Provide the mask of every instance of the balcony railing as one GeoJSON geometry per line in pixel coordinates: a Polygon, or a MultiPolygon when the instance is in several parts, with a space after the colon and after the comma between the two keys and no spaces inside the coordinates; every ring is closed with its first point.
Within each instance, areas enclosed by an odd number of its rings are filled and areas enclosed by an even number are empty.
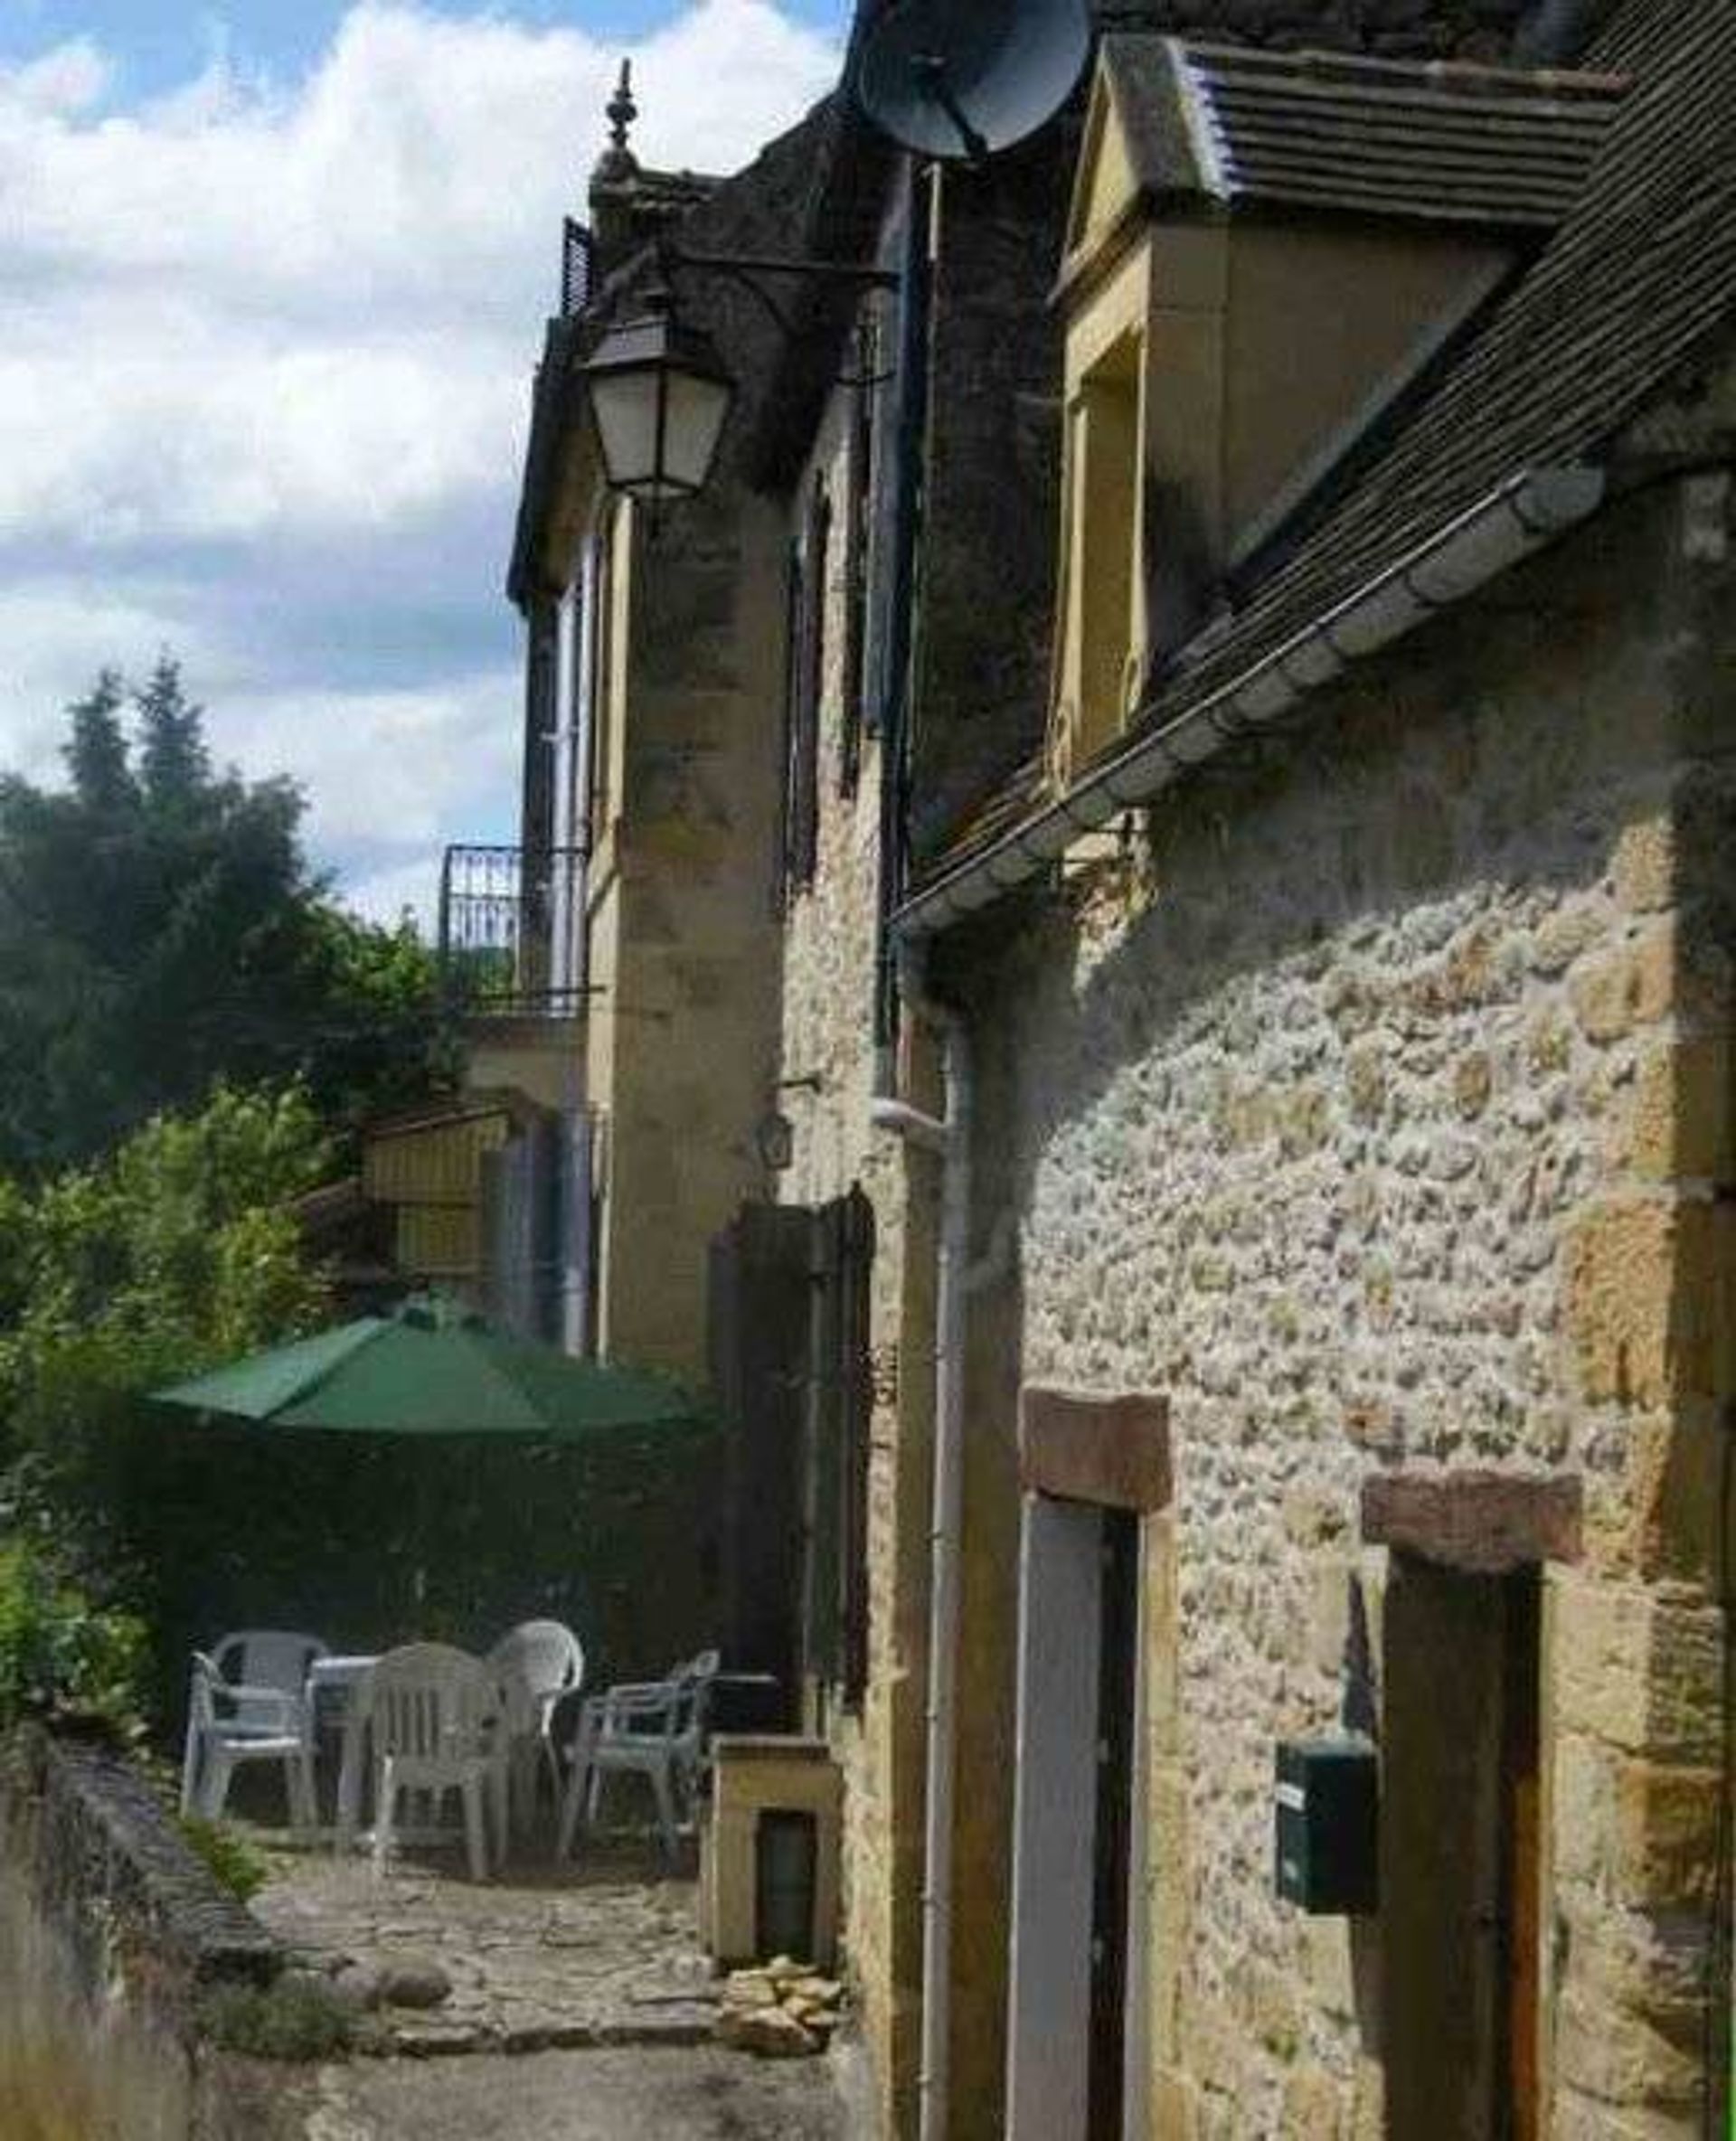
{"type": "Polygon", "coordinates": [[[561,317],[572,318],[584,310],[590,300],[593,280],[593,244],[590,229],[570,217],[563,221],[561,305],[561,317]]]}
{"type": "Polygon", "coordinates": [[[572,1018],[581,1010],[584,992],[577,984],[582,916],[583,856],[577,848],[527,850],[514,845],[449,845],[442,860],[438,957],[448,997],[460,1011],[486,1018],[572,1018]]]}

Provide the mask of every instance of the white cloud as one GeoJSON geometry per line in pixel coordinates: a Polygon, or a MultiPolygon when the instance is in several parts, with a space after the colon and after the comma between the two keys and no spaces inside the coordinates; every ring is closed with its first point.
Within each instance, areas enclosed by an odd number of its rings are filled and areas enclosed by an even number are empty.
{"type": "MultiPolygon", "coordinates": [[[[201,77],[152,105],[118,109],[109,57],[86,38],[0,74],[0,766],[52,766],[59,708],[108,659],[141,668],[167,643],[222,720],[212,740],[258,770],[289,769],[307,782],[318,847],[379,882],[409,862],[379,847],[387,817],[393,840],[445,838],[509,811],[517,693],[497,665],[510,640],[499,599],[532,365],[557,285],[561,216],[580,211],[620,48],[576,30],[533,31],[502,7],[462,15],[394,0],[357,0],[315,71],[294,86],[238,76],[219,43],[201,77]],[[316,684],[319,646],[261,643],[254,627],[273,617],[273,575],[294,577],[301,615],[325,604],[354,672],[383,567],[408,555],[437,561],[420,603],[444,625],[419,661],[401,613],[370,676],[316,684]]],[[[636,48],[637,147],[648,162],[729,170],[793,118],[835,78],[836,48],[762,0],[701,0],[636,48]]]]}

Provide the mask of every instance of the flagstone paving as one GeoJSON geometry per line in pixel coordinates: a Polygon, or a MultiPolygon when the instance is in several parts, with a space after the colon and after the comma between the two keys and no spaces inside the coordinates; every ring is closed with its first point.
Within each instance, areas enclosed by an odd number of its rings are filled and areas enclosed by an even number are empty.
{"type": "Polygon", "coordinates": [[[429,1964],[450,1984],[450,1993],[430,2006],[385,2005],[373,2009],[377,2050],[426,2055],[620,2044],[675,2046],[708,2041],[718,2011],[714,1980],[697,1938],[694,1882],[670,1879],[636,1845],[599,1847],[580,1867],[513,1866],[498,1880],[476,1885],[457,1876],[453,1861],[430,1856],[397,1865],[381,1881],[361,1855],[271,1853],[272,1879],[252,1900],[253,1912],[307,1966],[363,1994],[383,1977],[412,1980],[429,1964]]]}
{"type": "Polygon", "coordinates": [[[641,1845],[601,1843],[579,1868],[525,1863],[485,1885],[467,1882],[451,1856],[412,1858],[378,1882],[365,1857],[267,1849],[272,1876],[250,1906],[306,1967],[346,1988],[451,1989],[433,2006],[370,2006],[361,2056],[319,2071],[305,2130],[310,2141],[843,2141],[855,2127],[842,2108],[836,2055],[770,2064],[712,2043],[717,1985],[697,1940],[695,1882],[668,1879],[641,1845]]]}

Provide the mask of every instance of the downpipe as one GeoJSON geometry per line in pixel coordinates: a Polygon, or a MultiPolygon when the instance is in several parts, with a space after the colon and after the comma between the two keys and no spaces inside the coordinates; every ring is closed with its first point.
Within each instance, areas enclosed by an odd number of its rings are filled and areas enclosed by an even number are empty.
{"type": "Polygon", "coordinates": [[[964,1401],[971,1200],[970,1161],[973,1094],[968,1032],[961,1014],[910,989],[904,1000],[916,1015],[939,1033],[943,1052],[944,1114],[937,1119],[880,1089],[870,1102],[870,1123],[939,1156],[942,1166],[941,1217],[938,1260],[926,1753],[921,2013],[919,2076],[919,2141],[945,2141],[948,2112],[954,1817],[956,1799],[958,1654],[961,1611],[960,1546],[964,1491],[964,1401]]]}

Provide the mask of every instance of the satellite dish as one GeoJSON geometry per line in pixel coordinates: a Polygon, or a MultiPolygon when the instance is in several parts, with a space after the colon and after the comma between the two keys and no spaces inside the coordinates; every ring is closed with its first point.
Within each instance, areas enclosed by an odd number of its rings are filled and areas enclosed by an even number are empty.
{"type": "Polygon", "coordinates": [[[1079,80],[1090,52],[1090,30],[1084,0],[892,0],[864,33],[855,82],[858,101],[873,124],[897,144],[920,155],[946,161],[979,161],[1024,139],[1043,126],[1066,100],[1079,80]]]}

